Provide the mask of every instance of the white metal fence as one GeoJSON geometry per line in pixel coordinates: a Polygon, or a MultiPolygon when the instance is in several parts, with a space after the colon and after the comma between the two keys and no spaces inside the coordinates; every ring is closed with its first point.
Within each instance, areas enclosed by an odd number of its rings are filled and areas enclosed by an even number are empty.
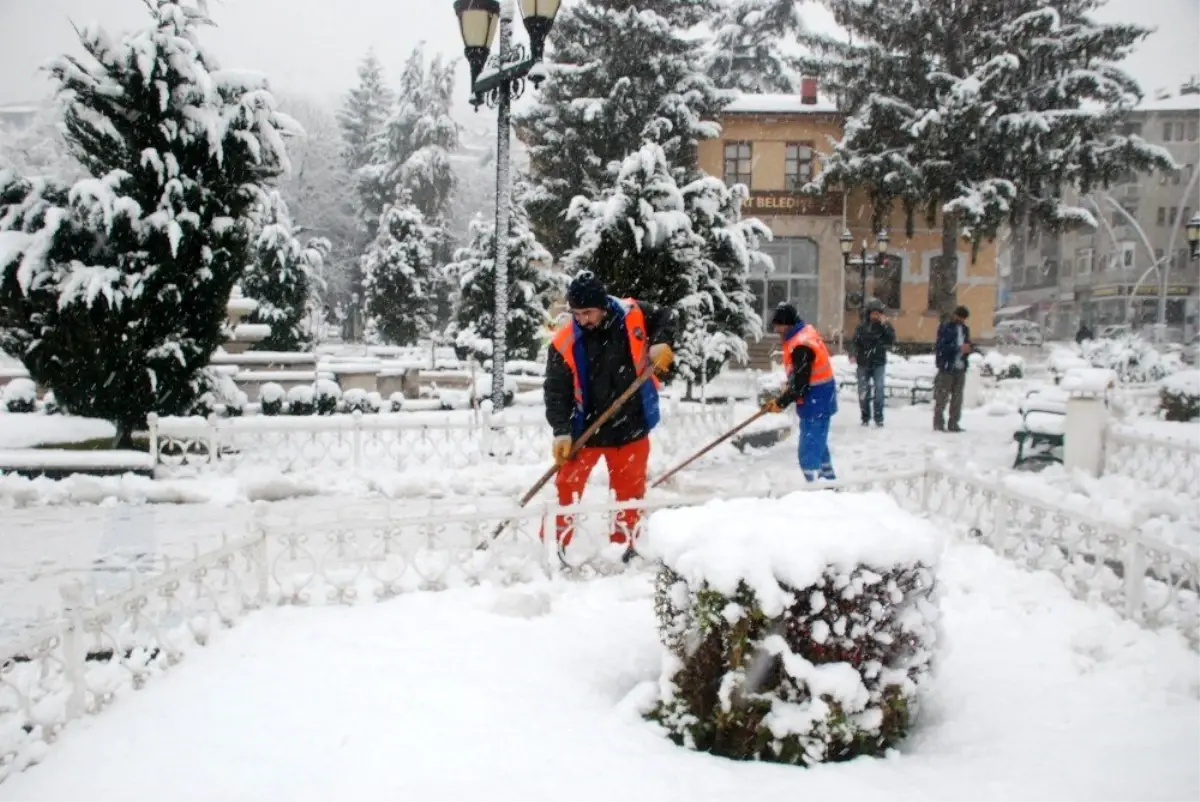
{"type": "Polygon", "coordinates": [[[1195,498],[1200,494],[1200,439],[1191,442],[1154,436],[1118,424],[1110,426],[1106,434],[1104,474],[1123,476],[1143,482],[1153,487],[1181,494],[1188,494],[1195,498]]]}
{"type": "MultiPolygon", "coordinates": [[[[250,534],[179,566],[169,564],[149,581],[135,575],[127,591],[102,599],[78,585],[64,586],[61,612],[0,653],[0,780],[34,762],[70,721],[103,710],[117,695],[178,664],[192,644],[205,644],[212,632],[265,605],[344,604],[389,598],[408,591],[441,589],[484,582],[516,583],[561,571],[554,549],[539,538],[540,531],[553,531],[556,515],[570,516],[578,534],[568,553],[581,577],[603,572],[614,563],[604,554],[607,536],[630,509],[645,514],[660,508],[707,501],[696,498],[666,502],[637,502],[406,518],[386,502],[365,502],[318,519],[292,519],[268,509],[250,534]],[[496,527],[504,521],[508,528],[492,542],[496,527]],[[489,540],[493,547],[480,551],[475,546],[489,540]]],[[[1108,605],[1143,626],[1178,630],[1196,648],[1200,637],[1197,591],[1200,586],[1200,563],[1195,555],[1124,528],[1016,494],[997,483],[968,478],[933,467],[859,481],[810,486],[791,478],[772,487],[770,495],[835,488],[857,492],[885,492],[913,513],[925,516],[957,537],[976,539],[1030,569],[1055,573],[1078,598],[1108,605]]]]}
{"type": "MultiPolygon", "coordinates": [[[[268,466],[287,472],[316,469],[371,470],[455,469],[487,463],[502,465],[546,462],[552,436],[545,420],[497,415],[444,414],[431,417],[415,413],[369,414],[356,413],[349,415],[270,416],[150,419],[150,449],[157,465],[168,473],[185,469],[230,471],[245,466],[268,466]]],[[[651,436],[657,454],[677,454],[698,449],[737,424],[735,404],[685,404],[668,399],[668,409],[651,436]]]]}

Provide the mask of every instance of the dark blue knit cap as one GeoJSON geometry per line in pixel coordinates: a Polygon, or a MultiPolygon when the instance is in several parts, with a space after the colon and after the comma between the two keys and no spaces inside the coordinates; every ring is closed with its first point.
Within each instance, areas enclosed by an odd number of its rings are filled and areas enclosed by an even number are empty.
{"type": "Polygon", "coordinates": [[[590,271],[583,271],[575,276],[568,287],[567,294],[568,305],[572,309],[603,309],[607,307],[608,299],[608,293],[606,287],[595,274],[590,271]]]}

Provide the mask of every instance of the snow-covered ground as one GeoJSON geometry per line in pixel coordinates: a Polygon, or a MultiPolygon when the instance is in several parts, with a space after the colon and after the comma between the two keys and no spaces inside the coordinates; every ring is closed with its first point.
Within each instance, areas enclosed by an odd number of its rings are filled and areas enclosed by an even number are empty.
{"type": "MultiPolygon", "coordinates": [[[[274,512],[301,520],[308,514],[347,513],[366,499],[394,499],[396,512],[410,518],[442,511],[461,512],[465,503],[480,509],[507,509],[541,476],[544,464],[501,467],[486,465],[451,471],[284,474],[266,469],[237,474],[162,481],[136,477],[74,477],[60,481],[0,476],[0,507],[5,506],[0,534],[0,643],[35,621],[39,607],[54,611],[60,605],[58,586],[73,579],[110,586],[127,580],[129,570],[155,570],[155,562],[164,556],[183,560],[219,544],[222,534],[232,538],[245,534],[254,517],[254,502],[271,501],[274,512]]],[[[967,411],[963,419],[969,433],[934,435],[929,405],[890,408],[885,429],[859,427],[855,410],[845,411],[836,418],[831,443],[838,474],[847,479],[920,467],[927,445],[938,449],[938,458],[971,470],[1010,465],[1012,419],[989,416],[986,410],[967,411]]],[[[650,498],[717,493],[764,493],[780,478],[794,477],[798,471],[796,436],[772,449],[741,454],[727,445],[649,494],[650,498]]],[[[586,500],[602,499],[608,488],[604,469],[596,470],[586,500]]],[[[553,499],[553,488],[546,488],[539,500],[553,499]]],[[[659,471],[668,464],[658,459],[659,471]]]]}
{"type": "Polygon", "coordinates": [[[42,762],[0,785],[0,800],[380,799],[613,800],[846,799],[913,800],[1195,800],[1200,794],[1200,708],[1195,656],[1174,634],[1155,634],[1120,619],[1113,611],[1073,600],[1054,576],[1023,572],[980,545],[951,545],[940,566],[946,646],[918,727],[899,751],[888,758],[803,769],[731,762],[676,748],[636,714],[637,705],[653,694],[661,660],[648,575],[408,595],[389,602],[352,608],[275,608],[254,614],[139,692],[126,694],[105,714],[68,727],[42,762]]]}

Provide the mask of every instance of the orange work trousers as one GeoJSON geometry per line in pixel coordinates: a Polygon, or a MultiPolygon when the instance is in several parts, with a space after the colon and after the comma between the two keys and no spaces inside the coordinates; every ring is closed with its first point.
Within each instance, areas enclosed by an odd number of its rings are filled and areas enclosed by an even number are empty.
{"type": "MultiPolygon", "coordinates": [[[[584,447],[575,458],[562,466],[556,477],[558,501],[561,506],[572,505],[583,494],[587,480],[600,459],[604,459],[608,471],[610,487],[618,502],[644,498],[646,489],[650,441],[648,436],[619,447],[584,447]]],[[[626,532],[635,538],[641,513],[635,509],[619,512],[614,530],[610,535],[610,543],[627,544],[626,532]]],[[[569,516],[556,517],[556,537],[560,547],[565,548],[570,544],[573,533],[573,523],[569,516]]]]}

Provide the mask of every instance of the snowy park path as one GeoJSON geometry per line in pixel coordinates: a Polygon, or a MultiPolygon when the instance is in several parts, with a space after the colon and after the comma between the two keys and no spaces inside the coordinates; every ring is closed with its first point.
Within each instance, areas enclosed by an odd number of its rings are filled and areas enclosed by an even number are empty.
{"type": "MultiPolygon", "coordinates": [[[[204,479],[217,501],[205,504],[140,504],[112,503],[21,507],[0,511],[0,644],[35,621],[39,606],[51,612],[60,606],[58,586],[75,578],[108,589],[127,588],[131,570],[158,570],[160,558],[184,559],[219,546],[222,534],[232,539],[245,535],[254,518],[255,504],[237,501],[233,478],[204,479]]],[[[974,412],[965,418],[970,431],[959,436],[932,433],[929,406],[891,408],[886,429],[859,427],[855,409],[844,409],[835,421],[832,445],[840,476],[848,479],[913,468],[931,443],[953,463],[971,463],[987,468],[1006,466],[1011,459],[1011,420],[974,412]]],[[[327,516],[352,509],[366,497],[393,498],[395,514],[418,518],[438,509],[507,509],[542,474],[542,465],[481,469],[434,488],[420,476],[357,483],[345,476],[330,476],[325,484],[315,479],[303,481],[314,495],[270,501],[273,513],[303,521],[309,515],[327,516]]],[[[740,494],[765,492],[772,479],[798,474],[795,436],[773,449],[741,455],[728,446],[689,469],[654,495],[740,494]]],[[[587,499],[602,499],[607,483],[603,470],[596,471],[587,499]]],[[[550,487],[542,494],[547,501],[553,497],[550,487]]]]}
{"type": "Polygon", "coordinates": [[[734,763],[677,749],[636,716],[635,706],[658,675],[660,657],[648,576],[628,576],[588,583],[550,582],[509,589],[485,588],[409,595],[384,603],[352,608],[275,608],[254,614],[140,692],[125,696],[104,715],[70,726],[42,763],[0,784],[0,800],[217,799],[429,799],[562,800],[564,795],[583,800],[873,799],[886,800],[1193,800],[1200,796],[1200,721],[1195,657],[1174,634],[1155,634],[1071,598],[1055,577],[1021,571],[979,545],[951,545],[940,569],[946,637],[937,678],[917,729],[896,756],[809,769],[734,763]]]}

